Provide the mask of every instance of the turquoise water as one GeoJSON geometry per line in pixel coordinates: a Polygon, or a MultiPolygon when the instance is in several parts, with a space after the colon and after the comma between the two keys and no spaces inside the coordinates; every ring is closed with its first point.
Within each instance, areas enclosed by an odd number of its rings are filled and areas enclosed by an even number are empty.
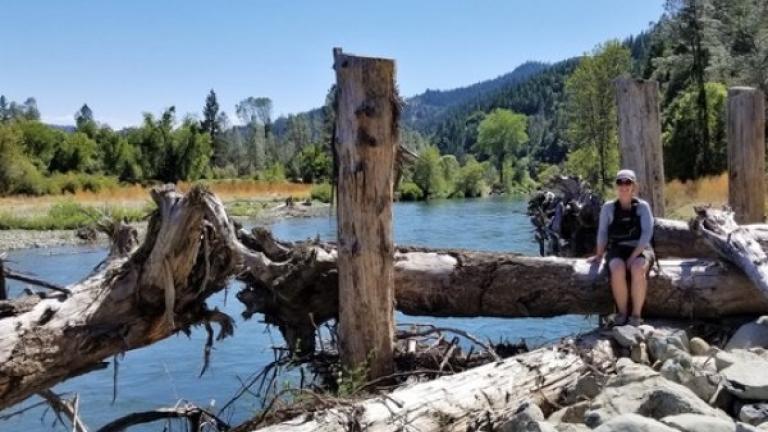
{"type": "MultiPolygon", "coordinates": [[[[274,359],[270,347],[280,345],[282,340],[276,329],[269,330],[256,316],[247,322],[240,318],[241,306],[234,297],[240,283],[233,282],[226,300],[223,292],[208,302],[238,319],[235,336],[215,344],[210,366],[204,377],[198,378],[202,363],[205,332],[201,329],[194,330],[190,338],[181,334],[143,349],[128,352],[119,360],[117,401],[112,405],[113,367],[70,380],[55,387],[55,392],[76,392],[80,395],[81,416],[93,430],[124,414],[189,401],[202,406],[221,407],[240,387],[240,381],[255,372],[274,359]]],[[[532,255],[537,252],[523,202],[502,199],[440,201],[427,203],[398,203],[395,207],[394,229],[396,243],[493,251],[512,251],[532,255]]],[[[461,328],[481,338],[517,340],[523,338],[531,344],[540,344],[595,327],[595,320],[576,316],[568,316],[549,319],[436,318],[407,316],[398,313],[396,319],[401,322],[422,322],[461,328]]],[[[72,283],[83,277],[106,256],[102,248],[72,247],[66,248],[21,250],[8,253],[13,268],[30,272],[59,283],[72,283]]],[[[326,216],[317,218],[291,219],[278,222],[271,227],[277,238],[289,240],[312,238],[332,239],[336,233],[335,218],[326,216]]],[[[37,408],[0,423],[0,431],[35,430],[52,430],[53,415],[37,408]]],[[[259,409],[261,401],[254,397],[244,397],[223,417],[234,424],[246,419],[259,409]]],[[[164,424],[160,422],[130,430],[143,431],[161,431],[164,424]]],[[[2,414],[36,403],[38,398],[31,398],[2,414]]],[[[16,296],[22,287],[12,282],[9,295],[16,296]]],[[[59,424],[53,430],[64,430],[59,424]]]]}

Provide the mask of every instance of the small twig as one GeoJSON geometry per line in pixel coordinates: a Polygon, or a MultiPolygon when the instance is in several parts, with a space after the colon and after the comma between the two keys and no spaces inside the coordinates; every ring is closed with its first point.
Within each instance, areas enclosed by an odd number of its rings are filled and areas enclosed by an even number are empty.
{"type": "Polygon", "coordinates": [[[71,291],[64,287],[57,284],[40,279],[33,276],[22,273],[6,268],[5,268],[4,272],[6,278],[16,280],[38,286],[71,295],[71,291]]]}
{"type": "Polygon", "coordinates": [[[493,356],[495,361],[501,361],[501,358],[490,345],[483,342],[474,336],[462,330],[445,327],[435,327],[428,330],[417,332],[402,332],[398,334],[398,338],[406,338],[424,336],[431,334],[443,332],[448,332],[460,335],[482,347],[493,356]]]}
{"type": "Polygon", "coordinates": [[[79,397],[76,393],[72,402],[64,400],[58,395],[49,389],[39,392],[38,394],[51,408],[62,423],[63,426],[63,422],[60,417],[60,414],[64,414],[69,419],[72,424],[73,432],[88,432],[86,425],[79,419],[79,397]]]}

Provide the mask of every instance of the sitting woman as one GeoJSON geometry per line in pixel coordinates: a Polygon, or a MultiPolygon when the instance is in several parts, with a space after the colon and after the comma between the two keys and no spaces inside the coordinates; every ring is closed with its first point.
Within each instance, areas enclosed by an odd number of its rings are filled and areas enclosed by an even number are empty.
{"type": "Polygon", "coordinates": [[[616,178],[616,187],[617,199],[604,204],[600,214],[597,238],[596,255],[590,258],[589,262],[598,262],[604,256],[610,269],[612,294],[618,310],[612,325],[642,325],[642,312],[647,290],[647,275],[655,257],[651,245],[654,222],[649,203],[636,197],[636,177],[634,171],[623,169],[618,172],[616,178]],[[627,284],[627,271],[631,272],[631,291],[627,284]],[[630,292],[631,294],[631,316],[628,316],[630,292]]]}

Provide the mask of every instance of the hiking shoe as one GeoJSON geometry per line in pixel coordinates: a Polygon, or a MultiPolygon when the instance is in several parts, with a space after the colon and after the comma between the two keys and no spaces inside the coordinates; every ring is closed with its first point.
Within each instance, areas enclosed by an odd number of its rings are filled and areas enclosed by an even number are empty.
{"type": "Polygon", "coordinates": [[[626,325],[627,321],[627,315],[619,313],[617,313],[612,316],[612,318],[608,320],[608,327],[613,327],[626,325]]]}
{"type": "Polygon", "coordinates": [[[640,317],[639,317],[632,316],[628,319],[627,324],[632,326],[637,327],[644,324],[644,320],[640,317]]]}

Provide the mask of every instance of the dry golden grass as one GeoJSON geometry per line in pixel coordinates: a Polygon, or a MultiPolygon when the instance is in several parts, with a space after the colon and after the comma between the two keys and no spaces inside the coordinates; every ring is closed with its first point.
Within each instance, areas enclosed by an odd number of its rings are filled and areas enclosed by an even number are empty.
{"type": "Polygon", "coordinates": [[[718,176],[706,177],[698,179],[694,181],[682,182],[678,180],[674,180],[668,183],[665,188],[665,200],[667,217],[681,219],[687,219],[694,216],[693,208],[695,205],[708,204],[719,206],[727,203],[728,197],[728,176],[726,172],[718,176]]]}
{"type": "MultiPolygon", "coordinates": [[[[72,200],[78,203],[94,206],[124,207],[129,208],[145,207],[149,202],[149,188],[138,185],[132,185],[106,189],[98,192],[80,191],[74,194],[40,196],[36,197],[24,196],[13,196],[0,198],[0,211],[11,212],[15,214],[38,213],[45,212],[53,205],[60,202],[72,200]]],[[[285,182],[275,183],[247,180],[221,180],[207,182],[212,191],[218,195],[223,201],[246,200],[278,200],[291,196],[304,199],[310,196],[311,185],[285,182]]],[[[184,191],[188,190],[194,183],[182,182],[177,185],[184,191]]]]}

